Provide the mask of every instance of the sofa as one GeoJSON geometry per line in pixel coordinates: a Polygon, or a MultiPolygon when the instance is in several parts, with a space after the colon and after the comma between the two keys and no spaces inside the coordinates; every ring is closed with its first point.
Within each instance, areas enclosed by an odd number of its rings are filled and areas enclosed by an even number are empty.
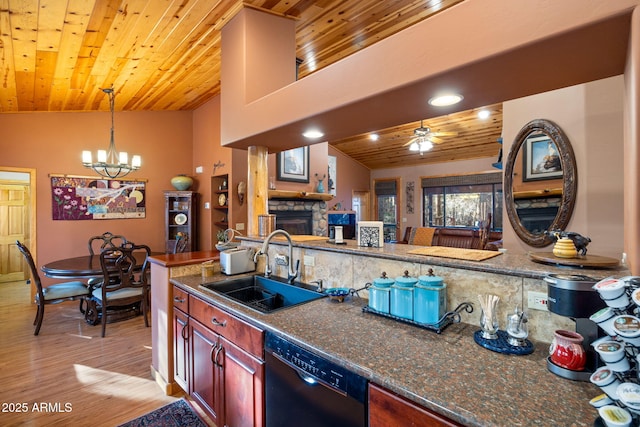
{"type": "Polygon", "coordinates": [[[428,227],[407,227],[403,240],[395,243],[402,243],[421,246],[441,246],[472,249],[497,250],[502,247],[502,232],[496,231],[490,231],[486,232],[482,229],[465,229],[441,227],[436,228],[428,227]]]}

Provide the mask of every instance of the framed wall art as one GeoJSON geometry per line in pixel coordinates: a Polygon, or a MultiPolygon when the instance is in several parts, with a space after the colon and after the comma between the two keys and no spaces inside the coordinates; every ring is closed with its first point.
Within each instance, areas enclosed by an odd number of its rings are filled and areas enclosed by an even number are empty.
{"type": "Polygon", "coordinates": [[[562,167],[562,163],[555,142],[548,136],[544,134],[533,134],[526,139],[524,144],[523,163],[523,181],[532,181],[562,178],[563,174],[562,167]]]}
{"type": "Polygon", "coordinates": [[[51,175],[52,220],[95,220],[145,218],[146,214],[146,180],[126,179],[106,179],[100,178],[64,175],[51,175]]]}
{"type": "Polygon", "coordinates": [[[359,221],[357,224],[357,238],[358,246],[382,248],[384,244],[383,225],[383,221],[359,221]]]}
{"type": "Polygon", "coordinates": [[[309,183],[309,146],[305,146],[277,153],[277,180],[294,182],[309,183]]]}
{"type": "Polygon", "coordinates": [[[330,195],[336,196],[337,192],[336,193],[337,169],[337,160],[336,156],[328,156],[328,191],[330,195]]]}

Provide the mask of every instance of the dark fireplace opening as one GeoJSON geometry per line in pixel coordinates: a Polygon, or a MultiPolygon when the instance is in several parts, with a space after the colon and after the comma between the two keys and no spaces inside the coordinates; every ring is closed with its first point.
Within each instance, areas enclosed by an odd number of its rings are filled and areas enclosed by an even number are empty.
{"type": "Polygon", "coordinates": [[[276,214],[276,228],[285,230],[292,235],[313,235],[313,215],[312,211],[270,211],[270,214],[276,214]]]}
{"type": "Polygon", "coordinates": [[[517,209],[518,216],[523,227],[530,232],[534,234],[541,233],[549,229],[555,218],[558,211],[558,206],[553,207],[529,208],[521,208],[517,209]]]}

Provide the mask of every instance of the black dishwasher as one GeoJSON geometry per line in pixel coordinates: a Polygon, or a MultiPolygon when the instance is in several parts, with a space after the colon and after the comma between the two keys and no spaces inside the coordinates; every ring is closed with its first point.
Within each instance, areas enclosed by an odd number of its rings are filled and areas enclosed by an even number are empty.
{"type": "Polygon", "coordinates": [[[357,427],[366,425],[367,409],[367,379],[302,348],[274,334],[267,332],[265,338],[265,395],[266,427],[287,427],[303,425],[307,427],[357,427]]]}

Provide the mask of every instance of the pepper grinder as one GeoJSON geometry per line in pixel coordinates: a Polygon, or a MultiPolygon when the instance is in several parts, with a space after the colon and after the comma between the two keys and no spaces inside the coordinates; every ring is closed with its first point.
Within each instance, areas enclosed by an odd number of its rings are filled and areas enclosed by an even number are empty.
{"type": "Polygon", "coordinates": [[[516,305],[515,311],[507,317],[507,328],[508,337],[507,341],[510,345],[519,347],[527,345],[528,330],[527,325],[528,320],[525,312],[521,310],[516,305]]]}

